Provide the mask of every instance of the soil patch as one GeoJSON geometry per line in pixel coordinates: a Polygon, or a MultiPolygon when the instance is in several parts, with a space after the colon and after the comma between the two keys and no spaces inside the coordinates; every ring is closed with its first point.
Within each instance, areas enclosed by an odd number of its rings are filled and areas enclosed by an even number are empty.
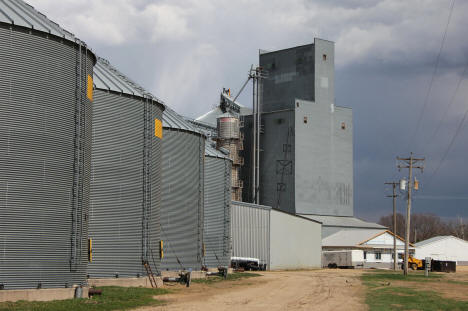
{"type": "Polygon", "coordinates": [[[207,311],[228,310],[266,310],[270,311],[287,310],[367,310],[364,300],[364,288],[360,280],[362,270],[334,270],[324,269],[322,270],[307,270],[263,272],[261,277],[207,284],[193,284],[188,289],[181,286],[175,286],[171,288],[177,289],[175,293],[157,297],[166,301],[164,306],[139,308],[138,311],[201,310],[207,311]]]}

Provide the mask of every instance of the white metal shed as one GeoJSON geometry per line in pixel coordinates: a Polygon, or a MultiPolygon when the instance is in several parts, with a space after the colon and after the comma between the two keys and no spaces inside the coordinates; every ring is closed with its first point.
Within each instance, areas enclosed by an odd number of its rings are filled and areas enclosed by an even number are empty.
{"type": "Polygon", "coordinates": [[[444,261],[456,261],[458,265],[468,265],[468,241],[463,240],[454,236],[437,236],[432,238],[419,242],[415,244],[416,249],[415,257],[419,259],[423,259],[426,257],[431,257],[432,259],[444,261]]]}
{"type": "Polygon", "coordinates": [[[274,209],[270,207],[241,202],[233,201],[231,207],[232,257],[240,257],[257,258],[261,264],[266,264],[268,270],[310,268],[321,268],[321,224],[322,223],[274,209]]]}

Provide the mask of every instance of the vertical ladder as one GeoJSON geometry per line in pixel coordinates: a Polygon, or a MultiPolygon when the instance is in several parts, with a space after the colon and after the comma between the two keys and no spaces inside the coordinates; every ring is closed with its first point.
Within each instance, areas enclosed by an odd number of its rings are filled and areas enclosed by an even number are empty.
{"type": "MultiPolygon", "coordinates": [[[[84,149],[83,143],[85,128],[85,111],[83,94],[83,49],[87,50],[85,44],[76,38],[75,42],[78,46],[76,60],[76,68],[75,103],[75,127],[74,150],[73,188],[72,189],[72,223],[71,246],[70,271],[76,271],[81,260],[83,219],[82,220],[83,208],[82,204],[83,200],[84,149]]],[[[86,65],[86,58],[84,64],[86,65]]]]}
{"type": "Polygon", "coordinates": [[[142,239],[142,261],[147,263],[149,261],[151,245],[150,235],[151,205],[152,194],[151,187],[152,186],[151,179],[152,171],[151,167],[152,149],[152,103],[146,98],[144,105],[144,119],[143,152],[143,200],[142,239]]]}
{"type": "Polygon", "coordinates": [[[143,264],[144,266],[149,280],[152,288],[156,288],[157,286],[156,280],[152,271],[150,264],[146,261],[144,261],[143,264]]]}

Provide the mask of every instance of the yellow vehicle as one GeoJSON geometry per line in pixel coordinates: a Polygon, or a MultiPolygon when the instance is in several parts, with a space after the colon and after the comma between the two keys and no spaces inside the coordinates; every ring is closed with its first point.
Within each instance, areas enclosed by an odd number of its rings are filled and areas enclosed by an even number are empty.
{"type": "MultiPolygon", "coordinates": [[[[420,269],[418,270],[424,269],[423,261],[415,258],[411,256],[409,256],[408,261],[409,265],[407,266],[413,270],[415,270],[420,269]]],[[[402,263],[402,268],[404,268],[403,264],[402,263]]]]}

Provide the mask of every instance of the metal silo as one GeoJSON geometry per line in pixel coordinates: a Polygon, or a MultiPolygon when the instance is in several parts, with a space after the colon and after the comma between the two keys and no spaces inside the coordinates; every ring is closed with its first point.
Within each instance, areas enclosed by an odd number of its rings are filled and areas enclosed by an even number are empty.
{"type": "MultiPolygon", "coordinates": [[[[239,118],[230,112],[226,112],[217,117],[217,147],[227,149],[229,152],[230,157],[233,162],[231,172],[232,180],[231,185],[232,189],[231,194],[232,200],[242,201],[243,184],[239,173],[244,163],[244,158],[238,153],[243,150],[243,136],[240,131],[240,122],[239,118]]],[[[222,93],[222,98],[226,98],[226,94],[222,93]]]]}
{"type": "Polygon", "coordinates": [[[203,238],[205,250],[204,264],[207,268],[224,267],[229,266],[231,254],[230,243],[231,237],[230,229],[231,180],[231,173],[232,163],[227,150],[218,150],[215,148],[216,144],[207,141],[205,149],[204,190],[204,231],[203,238]]]}
{"type": "Polygon", "coordinates": [[[68,287],[86,283],[87,251],[87,234],[91,157],[92,109],[92,80],[95,57],[85,44],[69,32],[61,28],[21,0],[2,0],[0,4],[0,243],[0,285],[6,289],[68,287]]]}
{"type": "Polygon", "coordinates": [[[203,239],[203,189],[205,136],[193,126],[172,110],[167,107],[163,114],[164,137],[163,142],[162,187],[161,222],[161,237],[164,254],[161,264],[162,270],[182,270],[186,269],[201,270],[203,255],[202,243],[203,239]]]}
{"type": "Polygon", "coordinates": [[[88,272],[90,278],[139,277],[148,274],[143,263],[149,263],[155,275],[159,270],[159,245],[160,241],[159,226],[159,219],[161,191],[161,169],[162,123],[163,103],[120,72],[105,59],[99,58],[94,70],[95,82],[93,120],[93,144],[90,218],[89,237],[92,242],[92,260],[89,265],[88,272]]]}

